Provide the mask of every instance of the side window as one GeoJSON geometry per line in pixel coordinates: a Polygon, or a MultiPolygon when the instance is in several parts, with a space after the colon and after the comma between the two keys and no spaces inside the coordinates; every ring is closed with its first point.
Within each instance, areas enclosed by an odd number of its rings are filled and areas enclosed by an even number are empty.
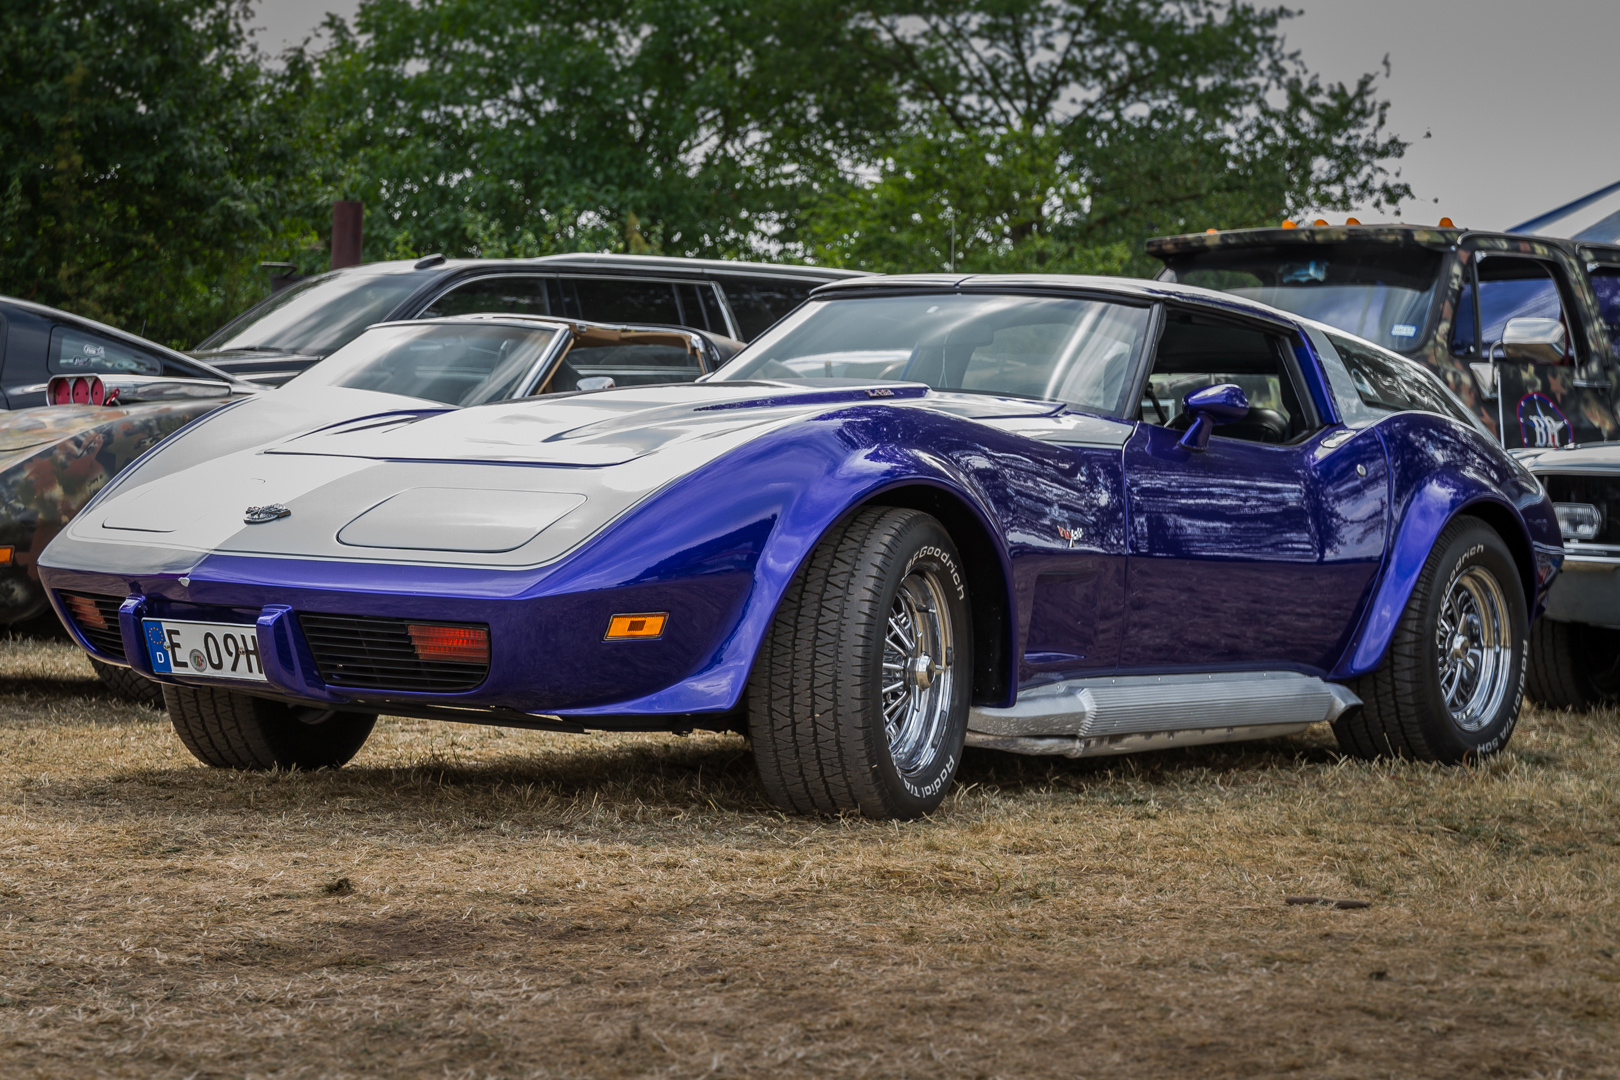
{"type": "Polygon", "coordinates": [[[535,276],[495,276],[473,279],[454,288],[434,301],[418,318],[429,318],[463,314],[490,313],[539,315],[550,314],[543,278],[535,276]]]}
{"type": "Polygon", "coordinates": [[[1590,271],[1590,280],[1599,303],[1601,317],[1608,330],[1612,352],[1620,359],[1620,266],[1599,266],[1590,271]]]}
{"type": "Polygon", "coordinates": [[[1141,404],[1140,419],[1182,431],[1191,423],[1182,406],[1186,395],[1207,386],[1228,383],[1239,385],[1252,405],[1247,419],[1215,428],[1215,436],[1278,444],[1293,441],[1317,427],[1314,416],[1305,407],[1294,372],[1290,349],[1280,337],[1248,327],[1223,324],[1172,311],[1168,316],[1141,404]]]}
{"type": "Polygon", "coordinates": [[[721,281],[743,340],[750,341],[806,300],[817,283],[803,283],[791,280],[726,276],[721,281]]]}
{"type": "MultiPolygon", "coordinates": [[[[158,357],[113,339],[65,325],[56,325],[51,334],[48,358],[48,371],[53,374],[70,374],[91,373],[157,375],[164,374],[164,364],[158,357]]],[[[177,368],[168,373],[176,375],[191,375],[195,373],[177,368]]]]}
{"type": "Polygon", "coordinates": [[[667,342],[638,342],[632,341],[594,342],[587,339],[575,343],[568,351],[549,382],[548,391],[557,392],[577,389],[579,379],[604,376],[613,378],[617,387],[692,381],[704,373],[698,356],[683,345],[667,342]]]}
{"type": "Polygon", "coordinates": [[[588,276],[561,278],[559,284],[564,294],[574,300],[572,305],[565,304],[564,313],[595,321],[683,325],[673,283],[667,281],[588,276]],[[568,306],[576,307],[574,311],[567,311],[568,306]]]}
{"type": "Polygon", "coordinates": [[[1474,427],[1475,421],[1437,379],[1415,363],[1362,342],[1330,333],[1329,339],[1349,372],[1362,402],[1374,408],[1392,411],[1428,411],[1453,418],[1474,427]]]}
{"type": "Polygon", "coordinates": [[[1525,317],[1551,318],[1561,320],[1565,327],[1565,362],[1574,361],[1572,327],[1564,309],[1564,297],[1568,290],[1562,286],[1559,271],[1543,261],[1527,258],[1492,255],[1480,258],[1477,269],[1480,333],[1486,348],[1502,340],[1504,327],[1511,319],[1525,317]]]}

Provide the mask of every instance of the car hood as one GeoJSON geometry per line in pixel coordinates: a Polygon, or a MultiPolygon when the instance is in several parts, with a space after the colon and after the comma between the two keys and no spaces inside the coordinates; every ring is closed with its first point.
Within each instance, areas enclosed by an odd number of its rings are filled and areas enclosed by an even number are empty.
{"type": "MultiPolygon", "coordinates": [[[[45,554],[47,564],[78,569],[114,568],[128,573],[186,571],[207,553],[515,568],[536,566],[564,556],[649,495],[740,446],[786,425],[861,403],[921,407],[1011,428],[1063,411],[1054,404],[931,393],[924,385],[853,383],[844,384],[726,383],[666,385],[539,398],[454,410],[361,391],[348,391],[341,420],[288,428],[285,418],[307,407],[306,420],[320,418],[321,409],[284,391],[215,416],[177,441],[185,467],[167,467],[159,453],[150,480],[138,474],[110,497],[87,508],[45,554]],[[258,410],[281,419],[283,434],[253,446],[233,446],[258,410]],[[276,505],[288,513],[250,525],[248,508],[276,505]]],[[[1072,423],[1125,427],[1113,421],[1081,416],[1072,423]]]]}

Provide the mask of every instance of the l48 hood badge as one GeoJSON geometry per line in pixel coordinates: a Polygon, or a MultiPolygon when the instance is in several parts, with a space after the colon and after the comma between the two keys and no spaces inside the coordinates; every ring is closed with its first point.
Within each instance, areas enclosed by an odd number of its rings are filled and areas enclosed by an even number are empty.
{"type": "Polygon", "coordinates": [[[244,519],[246,524],[262,524],[290,516],[291,512],[289,508],[278,504],[271,504],[262,506],[251,506],[246,509],[244,519]]]}

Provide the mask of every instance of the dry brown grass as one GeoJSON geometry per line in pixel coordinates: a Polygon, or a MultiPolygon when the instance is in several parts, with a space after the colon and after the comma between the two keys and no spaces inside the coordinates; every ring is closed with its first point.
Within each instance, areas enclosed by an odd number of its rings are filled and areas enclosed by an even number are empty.
{"type": "Polygon", "coordinates": [[[65,643],[0,640],[0,1075],[9,1077],[644,1076],[1617,1076],[1620,715],[1527,713],[1510,753],[1480,769],[1341,761],[1325,731],[1258,744],[1083,763],[970,754],[959,789],[935,820],[903,825],[783,818],[761,800],[744,743],[734,737],[565,736],[388,720],[349,769],[314,775],[233,775],[197,766],[159,715],[100,695],[86,665],[65,643]],[[1283,897],[1303,893],[1371,900],[1365,911],[1288,907],[1283,897]]]}

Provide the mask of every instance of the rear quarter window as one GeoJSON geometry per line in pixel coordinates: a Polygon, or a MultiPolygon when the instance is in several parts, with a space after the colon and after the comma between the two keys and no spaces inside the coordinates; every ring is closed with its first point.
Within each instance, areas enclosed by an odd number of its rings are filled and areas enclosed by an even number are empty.
{"type": "Polygon", "coordinates": [[[1449,417],[1477,429],[1477,420],[1435,376],[1414,362],[1366,343],[1330,333],[1328,337],[1349,372],[1361,401],[1371,408],[1387,411],[1426,411],[1449,417]]]}
{"type": "Polygon", "coordinates": [[[163,374],[163,363],[158,357],[122,342],[68,326],[59,325],[52,330],[47,369],[53,374],[76,374],[87,373],[157,375],[163,374]]]}

